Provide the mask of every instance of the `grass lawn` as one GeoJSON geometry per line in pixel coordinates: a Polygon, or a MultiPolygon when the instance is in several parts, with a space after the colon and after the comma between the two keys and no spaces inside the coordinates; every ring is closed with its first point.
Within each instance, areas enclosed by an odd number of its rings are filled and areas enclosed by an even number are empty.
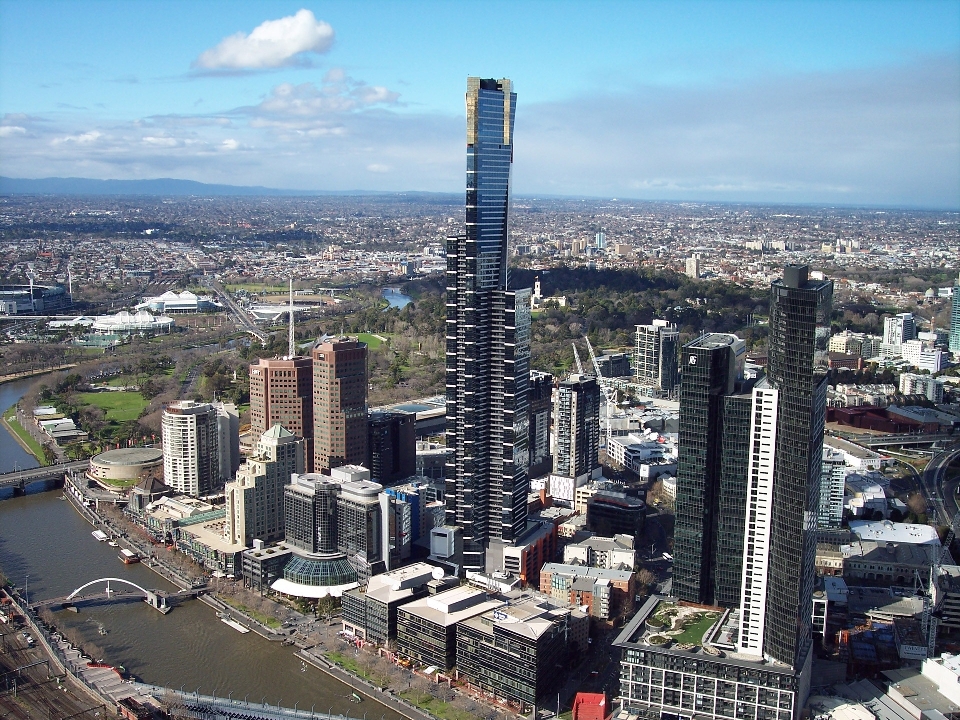
{"type": "Polygon", "coordinates": [[[76,397],[83,403],[100,407],[104,410],[106,419],[118,423],[137,419],[149,402],[137,392],[126,391],[122,392],[77,393],[76,397]]]}
{"type": "Polygon", "coordinates": [[[358,340],[367,344],[370,350],[375,350],[384,342],[380,338],[373,334],[369,333],[360,333],[358,336],[358,340]]]}
{"type": "Polygon", "coordinates": [[[370,679],[370,673],[359,664],[355,656],[333,651],[326,654],[329,659],[349,672],[365,679],[370,679]]]}
{"type": "Polygon", "coordinates": [[[252,618],[259,623],[270,628],[277,628],[281,626],[281,621],[275,617],[266,615],[250,608],[237,601],[225,596],[219,596],[220,600],[234,608],[240,612],[252,618]]]}
{"type": "Polygon", "coordinates": [[[688,643],[698,645],[702,643],[704,633],[716,622],[717,618],[710,614],[703,614],[692,624],[680,634],[671,636],[676,643],[688,643]]]}
{"type": "Polygon", "coordinates": [[[399,692],[400,696],[422,709],[443,720],[476,720],[475,715],[456,707],[430,694],[411,690],[399,692]]]}
{"type": "Polygon", "coordinates": [[[45,461],[42,447],[20,424],[16,418],[16,412],[15,408],[10,408],[4,416],[4,418],[11,430],[29,447],[30,451],[37,459],[41,466],[49,464],[45,461]]]}

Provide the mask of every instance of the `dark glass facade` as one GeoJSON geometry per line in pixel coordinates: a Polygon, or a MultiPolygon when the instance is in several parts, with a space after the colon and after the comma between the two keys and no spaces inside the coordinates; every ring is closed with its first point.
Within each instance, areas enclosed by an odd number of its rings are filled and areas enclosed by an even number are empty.
{"type": "Polygon", "coordinates": [[[553,456],[550,449],[550,435],[552,404],[553,375],[545,372],[531,371],[528,396],[529,400],[529,451],[530,455],[529,476],[533,478],[549,474],[553,468],[553,456]]]}
{"type": "Polygon", "coordinates": [[[811,643],[811,620],[816,542],[816,521],[819,499],[827,376],[826,370],[818,366],[816,352],[817,328],[829,325],[833,288],[832,281],[809,279],[807,266],[786,266],[782,280],[773,281],[771,289],[768,382],[779,391],[770,548],[770,569],[768,578],[764,635],[764,654],[794,667],[803,663],[811,643]]]}
{"type": "Polygon", "coordinates": [[[368,466],[373,481],[383,484],[390,484],[413,476],[416,471],[416,452],[415,413],[373,411],[369,413],[368,426],[368,466]]]}
{"type": "Polygon", "coordinates": [[[446,466],[447,524],[461,526],[464,544],[463,567],[473,570],[485,570],[485,552],[491,538],[511,542],[523,531],[527,516],[529,417],[528,413],[530,302],[530,290],[509,291],[507,272],[507,220],[514,112],[517,96],[510,90],[510,81],[469,78],[467,96],[467,177],[465,234],[447,239],[446,359],[447,446],[455,451],[446,466]]]}
{"type": "Polygon", "coordinates": [[[732,335],[712,334],[701,337],[685,346],[682,353],[683,374],[680,389],[680,412],[674,556],[674,593],[682,600],[711,605],[737,606],[740,601],[749,435],[750,398],[738,376],[744,347],[742,341],[732,335]]]}

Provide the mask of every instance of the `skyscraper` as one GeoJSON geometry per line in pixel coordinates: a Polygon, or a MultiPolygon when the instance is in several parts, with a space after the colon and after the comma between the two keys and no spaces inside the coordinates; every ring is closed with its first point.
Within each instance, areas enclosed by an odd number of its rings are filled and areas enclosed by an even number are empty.
{"type": "Polygon", "coordinates": [[[416,456],[415,413],[376,410],[370,412],[368,418],[368,460],[364,464],[370,471],[372,480],[381,484],[388,485],[412,476],[416,473],[416,456]]]}
{"type": "Polygon", "coordinates": [[[703,336],[687,344],[682,351],[683,376],[680,386],[680,411],[674,556],[674,590],[678,599],[708,605],[738,606],[740,600],[751,400],[749,389],[743,382],[745,342],[734,335],[714,333],[703,336]]]}
{"type": "Polygon", "coordinates": [[[344,337],[315,345],[313,352],[313,406],[314,472],[328,472],[332,468],[350,464],[362,465],[367,462],[368,433],[367,424],[367,345],[344,337]]]}
{"type": "Polygon", "coordinates": [[[678,381],[678,361],[679,335],[676,325],[665,320],[655,319],[650,325],[636,325],[635,359],[635,376],[638,383],[669,394],[674,390],[678,381]]]}
{"type": "Polygon", "coordinates": [[[949,335],[949,350],[953,353],[960,352],[960,276],[954,284],[951,301],[951,309],[949,335]]]}
{"type": "Polygon", "coordinates": [[[209,494],[221,487],[225,478],[224,473],[229,474],[230,467],[221,468],[220,437],[217,409],[212,404],[183,401],[167,406],[162,415],[162,435],[164,466],[164,483],[177,492],[195,497],[209,494]]]}
{"type": "Polygon", "coordinates": [[[309,357],[287,357],[283,358],[261,359],[249,368],[250,394],[251,432],[255,439],[275,424],[280,424],[288,431],[304,439],[305,465],[308,471],[312,471],[314,458],[313,435],[313,360],[309,357]]]}
{"type": "Polygon", "coordinates": [[[447,468],[447,524],[462,528],[464,568],[483,571],[489,542],[511,543],[524,530],[527,518],[526,496],[528,491],[528,414],[530,290],[510,291],[507,264],[509,181],[513,154],[513,133],[516,99],[509,80],[469,78],[466,97],[467,121],[466,233],[447,239],[446,359],[447,446],[455,450],[447,468]]]}
{"type": "Polygon", "coordinates": [[[529,477],[534,478],[549,474],[553,468],[553,458],[550,446],[550,433],[552,404],[553,374],[531,370],[528,395],[529,407],[529,477]]]}
{"type": "Polygon", "coordinates": [[[585,483],[599,466],[600,422],[600,388],[595,376],[575,374],[559,384],[555,414],[556,442],[554,474],[581,481],[585,483]]]}
{"type": "Polygon", "coordinates": [[[819,503],[827,381],[827,371],[815,363],[817,327],[828,326],[834,285],[828,280],[810,281],[807,266],[785,266],[783,279],[772,282],[767,377],[754,388],[750,435],[751,448],[748,472],[747,523],[744,545],[739,651],[778,661],[799,671],[809,659],[817,511],[819,503]]]}

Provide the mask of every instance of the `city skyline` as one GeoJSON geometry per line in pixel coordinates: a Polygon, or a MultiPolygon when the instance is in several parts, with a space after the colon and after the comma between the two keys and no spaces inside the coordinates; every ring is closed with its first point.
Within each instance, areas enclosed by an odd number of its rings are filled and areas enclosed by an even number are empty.
{"type": "Polygon", "coordinates": [[[957,207],[960,196],[960,31],[960,4],[952,2],[900,3],[624,3],[564,4],[513,6],[493,39],[472,16],[504,17],[506,5],[455,5],[427,2],[406,6],[292,3],[209,3],[16,3],[0,0],[0,160],[11,177],[178,178],[214,183],[319,191],[457,191],[462,108],[456,90],[470,74],[510,75],[528,98],[516,122],[525,141],[514,179],[517,194],[685,200],[957,207]]]}

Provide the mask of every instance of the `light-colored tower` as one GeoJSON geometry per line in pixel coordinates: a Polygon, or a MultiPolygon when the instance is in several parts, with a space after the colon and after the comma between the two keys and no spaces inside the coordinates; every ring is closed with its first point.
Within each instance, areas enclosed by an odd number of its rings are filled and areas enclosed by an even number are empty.
{"type": "Polygon", "coordinates": [[[210,494],[222,486],[220,459],[218,417],[217,409],[209,403],[198,404],[192,401],[183,401],[171,405],[165,409],[162,418],[162,431],[164,470],[164,483],[177,492],[195,497],[210,494]]]}

